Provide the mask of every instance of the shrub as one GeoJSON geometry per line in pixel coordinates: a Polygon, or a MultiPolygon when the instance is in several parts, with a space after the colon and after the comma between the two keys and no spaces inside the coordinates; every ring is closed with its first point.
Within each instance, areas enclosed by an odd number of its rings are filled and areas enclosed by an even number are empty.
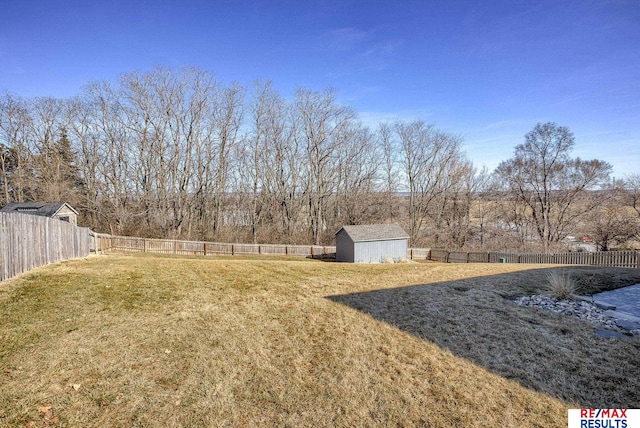
{"type": "Polygon", "coordinates": [[[576,293],[579,288],[569,273],[564,273],[553,271],[546,274],[546,277],[548,282],[547,287],[547,291],[556,298],[563,299],[569,298],[572,294],[576,293]]]}

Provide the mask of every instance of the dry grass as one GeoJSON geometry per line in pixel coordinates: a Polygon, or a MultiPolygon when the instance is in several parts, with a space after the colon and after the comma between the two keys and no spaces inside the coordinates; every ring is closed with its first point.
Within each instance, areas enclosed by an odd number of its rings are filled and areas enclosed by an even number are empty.
{"type": "MultiPolygon", "coordinates": [[[[587,324],[518,307],[502,297],[532,292],[543,286],[544,271],[523,265],[449,265],[430,263],[351,265],[296,259],[190,258],[112,255],[51,265],[0,285],[0,426],[76,426],[80,427],[139,426],[492,426],[566,426],[566,409],[585,402],[638,407],[639,355],[636,342],[598,338],[587,324]],[[558,348],[535,349],[538,341],[556,335],[558,348]],[[590,370],[615,358],[616,366],[606,372],[590,370]],[[573,382],[577,370],[582,383],[562,389],[562,384],[573,382]],[[505,375],[502,365],[515,367],[505,375]],[[593,388],[581,396],[581,386],[593,388]],[[510,356],[516,346],[523,350],[510,356]]],[[[632,273],[640,283],[640,272],[611,268],[601,275],[609,279],[603,288],[623,285],[632,273]]],[[[574,269],[573,276],[592,285],[602,270],[574,269]]]]}
{"type": "Polygon", "coordinates": [[[572,277],[568,272],[551,271],[546,274],[547,284],[546,290],[553,296],[560,299],[566,299],[577,292],[578,288],[572,277]]]}

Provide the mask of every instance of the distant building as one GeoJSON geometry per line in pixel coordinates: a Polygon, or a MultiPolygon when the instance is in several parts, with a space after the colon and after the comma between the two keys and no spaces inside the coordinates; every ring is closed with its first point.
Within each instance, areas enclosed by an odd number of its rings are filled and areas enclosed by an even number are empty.
{"type": "Polygon", "coordinates": [[[16,212],[25,214],[41,216],[53,218],[71,223],[77,226],[77,219],[78,213],[75,209],[65,202],[46,203],[42,202],[31,202],[27,203],[11,203],[2,208],[0,212],[16,212]]]}
{"type": "Polygon", "coordinates": [[[409,236],[398,224],[378,224],[376,225],[365,225],[343,226],[336,234],[336,261],[342,262],[363,263],[371,263],[384,262],[388,260],[398,261],[407,259],[408,243],[409,236]]]}

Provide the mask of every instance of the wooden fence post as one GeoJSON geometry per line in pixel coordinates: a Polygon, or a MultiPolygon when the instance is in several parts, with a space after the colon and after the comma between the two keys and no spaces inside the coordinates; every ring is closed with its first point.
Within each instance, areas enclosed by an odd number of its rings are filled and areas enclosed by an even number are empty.
{"type": "Polygon", "coordinates": [[[206,241],[203,245],[203,252],[204,254],[202,255],[206,256],[207,254],[207,245],[206,241]]]}

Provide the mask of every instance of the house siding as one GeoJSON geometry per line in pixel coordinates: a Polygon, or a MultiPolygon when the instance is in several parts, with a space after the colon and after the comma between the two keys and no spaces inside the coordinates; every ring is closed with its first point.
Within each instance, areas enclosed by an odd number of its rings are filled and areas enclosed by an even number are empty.
{"type": "Polygon", "coordinates": [[[54,216],[53,218],[60,219],[63,217],[68,217],[71,224],[77,225],[77,217],[76,213],[64,205],[54,216]]]}
{"type": "Polygon", "coordinates": [[[397,224],[379,224],[377,225],[352,225],[344,226],[335,234],[336,240],[336,261],[342,262],[369,263],[379,263],[388,260],[392,260],[396,262],[407,259],[408,247],[408,236],[404,230],[397,224]]]}
{"type": "Polygon", "coordinates": [[[408,239],[398,239],[396,240],[374,241],[360,242],[354,243],[354,254],[353,261],[357,263],[376,263],[383,262],[388,259],[392,259],[395,262],[406,259],[407,257],[408,239]]]}
{"type": "Polygon", "coordinates": [[[336,236],[336,261],[341,262],[354,262],[354,244],[350,238],[344,230],[341,230],[336,236]]]}
{"type": "Polygon", "coordinates": [[[0,212],[15,212],[23,214],[46,217],[61,220],[65,217],[69,223],[77,225],[77,211],[65,202],[28,202],[26,203],[10,203],[3,207],[0,212]]]}

